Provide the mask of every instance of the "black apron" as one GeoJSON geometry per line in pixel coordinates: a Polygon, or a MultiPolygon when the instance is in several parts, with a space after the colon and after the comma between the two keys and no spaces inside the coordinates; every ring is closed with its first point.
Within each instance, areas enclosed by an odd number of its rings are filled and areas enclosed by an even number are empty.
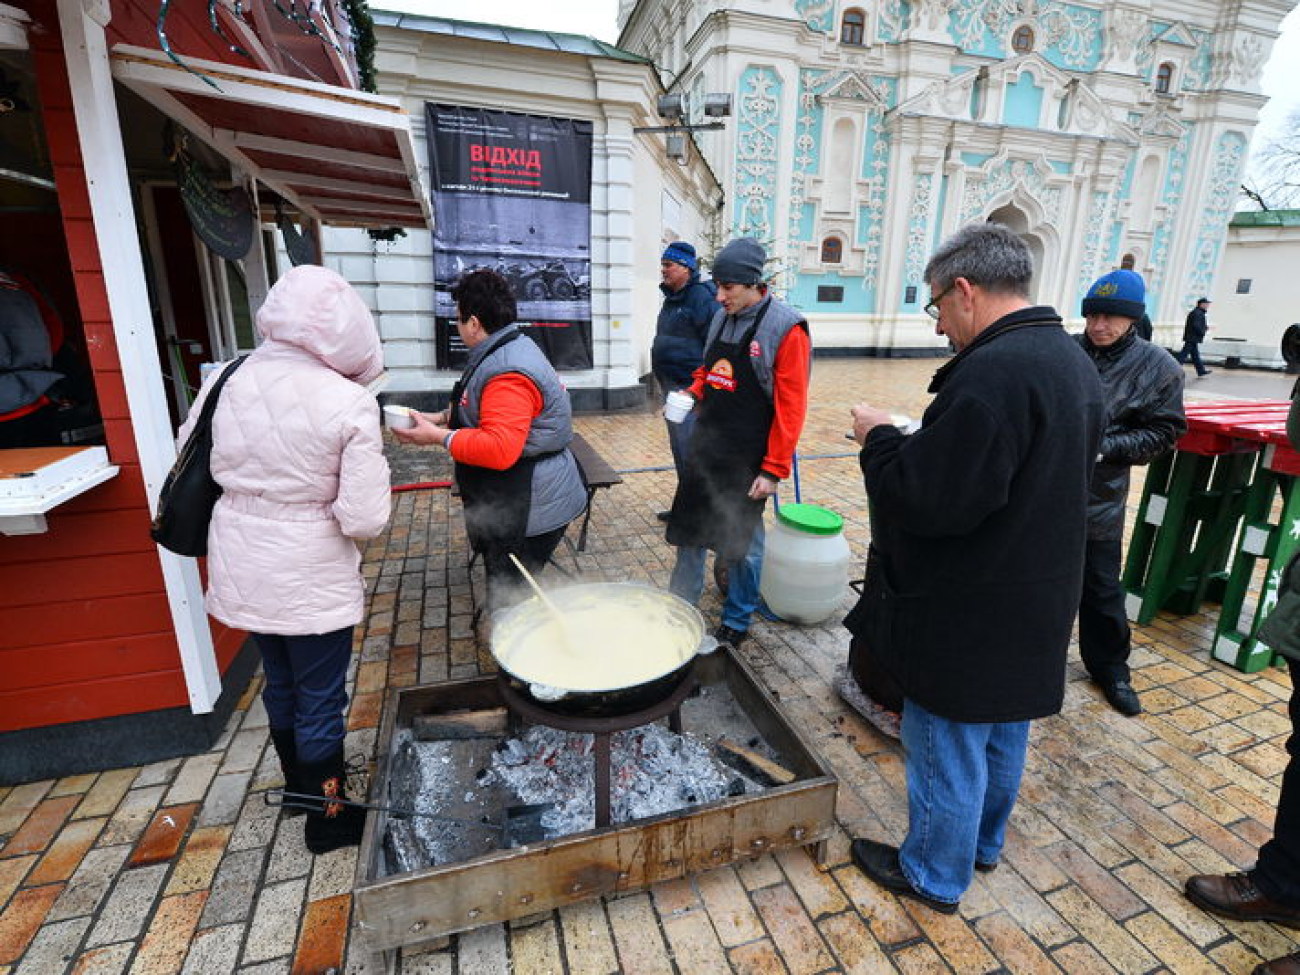
{"type": "MultiPolygon", "coordinates": [[[[522,457],[513,465],[501,471],[459,462],[454,463],[455,479],[461,493],[467,534],[472,549],[477,552],[500,551],[518,551],[525,538],[531,507],[533,468],[544,455],[522,457]]],[[[448,426],[454,430],[466,427],[460,413],[460,402],[471,377],[489,356],[485,355],[457,381],[452,390],[448,426]]],[[[517,331],[498,344],[498,349],[523,336],[517,331]]]]}
{"type": "Polygon", "coordinates": [[[749,349],[772,300],[768,298],[748,330],[735,342],[722,341],[725,326],[705,352],[706,386],[669,520],[665,539],[674,546],[707,547],[715,552],[720,563],[729,565],[740,560],[748,549],[753,533],[761,521],[765,500],[752,500],[747,496],[765,455],[775,410],[754,369],[749,349]]]}

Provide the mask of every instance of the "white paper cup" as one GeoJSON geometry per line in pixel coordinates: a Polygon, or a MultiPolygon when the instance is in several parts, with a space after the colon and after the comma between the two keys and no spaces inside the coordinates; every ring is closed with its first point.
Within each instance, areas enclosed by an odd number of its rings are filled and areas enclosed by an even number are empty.
{"type": "Polygon", "coordinates": [[[413,427],[415,423],[412,413],[411,408],[400,405],[391,404],[383,406],[384,421],[386,426],[391,429],[407,429],[413,427]]]}
{"type": "Polygon", "coordinates": [[[691,411],[696,403],[694,397],[688,393],[677,391],[667,393],[664,408],[664,418],[673,423],[681,423],[691,411]]]}

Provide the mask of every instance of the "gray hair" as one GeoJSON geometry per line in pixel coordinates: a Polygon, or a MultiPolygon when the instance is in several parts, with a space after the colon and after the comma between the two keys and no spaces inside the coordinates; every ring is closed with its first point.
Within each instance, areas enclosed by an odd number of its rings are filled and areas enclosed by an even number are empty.
{"type": "Polygon", "coordinates": [[[961,277],[991,293],[1008,294],[1028,298],[1033,274],[1033,261],[1027,246],[1012,230],[1000,223],[982,222],[965,225],[943,242],[928,261],[922,278],[934,289],[949,288],[957,278],[961,277]]]}

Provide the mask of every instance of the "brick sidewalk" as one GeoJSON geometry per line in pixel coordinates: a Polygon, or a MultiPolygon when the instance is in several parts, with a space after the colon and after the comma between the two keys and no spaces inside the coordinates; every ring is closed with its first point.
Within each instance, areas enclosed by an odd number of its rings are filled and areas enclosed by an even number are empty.
{"type": "MultiPolygon", "coordinates": [[[[1187,874],[1246,868],[1270,832],[1279,777],[1285,763],[1287,675],[1276,671],[1246,676],[1207,661],[1212,618],[1163,616],[1135,633],[1134,678],[1148,713],[1125,720],[1104,706],[1072,653],[1064,713],[1035,724],[1026,776],[1000,871],[978,875],[957,916],[945,917],[887,894],[864,879],[847,858],[851,833],[901,841],[907,817],[901,752],[842,706],[829,683],[848,646],[837,619],[810,629],[758,621],[742,652],[839,775],[838,829],[824,871],[798,850],[634,893],[570,907],[525,925],[486,927],[398,959],[399,972],[492,975],[503,973],[902,972],[1247,972],[1260,961],[1295,949],[1292,933],[1270,925],[1222,922],[1189,905],[1180,893],[1187,874]]],[[[262,795],[280,779],[255,686],[247,692],[214,749],[190,758],[0,790],[0,975],[147,973],[380,973],[385,968],[350,924],[355,849],[313,858],[303,848],[301,819],[281,821],[262,795]]],[[[365,571],[374,588],[368,619],[359,632],[348,719],[348,752],[372,759],[386,689],[486,673],[492,662],[473,634],[460,505],[443,489],[397,494],[391,531],[366,547],[365,571]]],[[[626,477],[597,499],[584,575],[665,584],[672,558],[654,514],[670,500],[673,481],[662,420],[646,414],[580,417],[580,432],[626,477]]],[[[848,430],[848,408],[859,397],[919,417],[936,360],[817,360],[814,370],[814,405],[801,445],[803,498],[840,511],[858,560],[867,540],[866,506],[848,430]]],[[[396,483],[442,478],[448,474],[441,452],[394,450],[396,483]]],[[[716,622],[717,598],[709,592],[701,609],[716,622]]]]}

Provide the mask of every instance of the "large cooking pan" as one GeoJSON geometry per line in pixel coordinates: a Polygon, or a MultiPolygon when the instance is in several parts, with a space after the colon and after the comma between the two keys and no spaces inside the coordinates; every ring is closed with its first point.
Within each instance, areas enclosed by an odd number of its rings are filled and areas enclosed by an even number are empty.
{"type": "Polygon", "coordinates": [[[653,706],[670,696],[688,676],[698,651],[712,649],[716,642],[704,636],[704,621],[694,606],[668,592],[637,583],[594,583],[548,591],[549,598],[564,617],[570,638],[565,641],[550,610],[535,596],[494,617],[491,641],[492,654],[516,691],[540,706],[561,715],[610,716],[627,714],[653,706]]]}

